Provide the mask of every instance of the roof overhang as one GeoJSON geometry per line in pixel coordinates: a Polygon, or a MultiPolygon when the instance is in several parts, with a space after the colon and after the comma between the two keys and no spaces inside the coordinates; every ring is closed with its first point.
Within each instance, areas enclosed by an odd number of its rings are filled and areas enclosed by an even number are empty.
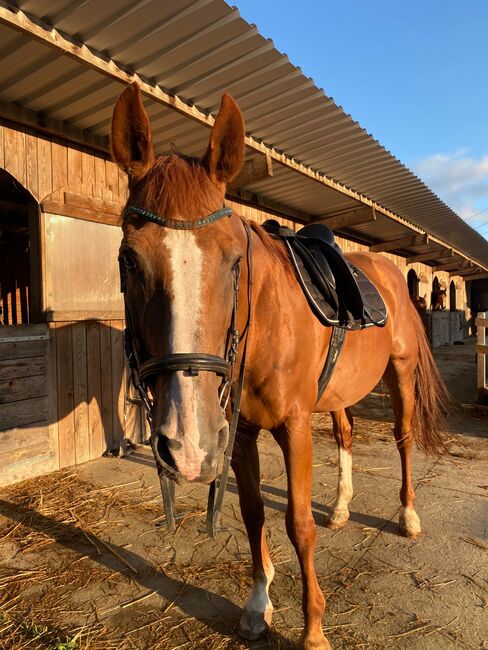
{"type": "Polygon", "coordinates": [[[452,254],[463,271],[465,262],[473,262],[472,271],[488,271],[488,243],[447,206],[294,66],[223,0],[175,0],[171,3],[113,0],[101,4],[95,0],[74,4],[68,0],[19,0],[17,8],[0,0],[0,41],[3,45],[0,75],[0,116],[107,151],[111,108],[124,83],[139,82],[153,126],[155,147],[160,153],[169,149],[172,142],[187,154],[202,155],[223,91],[228,90],[237,98],[246,119],[247,170],[230,192],[240,199],[286,214],[299,221],[325,220],[339,233],[371,246],[373,250],[387,250],[407,256],[409,260],[439,266],[438,261],[452,254]]]}

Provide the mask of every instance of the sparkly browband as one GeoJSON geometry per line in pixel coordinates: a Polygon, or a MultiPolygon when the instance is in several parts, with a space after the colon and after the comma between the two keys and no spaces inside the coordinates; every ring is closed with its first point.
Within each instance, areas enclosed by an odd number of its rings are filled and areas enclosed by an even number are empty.
{"type": "Polygon", "coordinates": [[[205,217],[192,221],[178,220],[161,217],[142,208],[130,205],[126,207],[125,212],[132,212],[160,226],[181,230],[190,230],[204,227],[205,226],[216,221],[225,216],[231,216],[233,210],[225,207],[205,217]]]}

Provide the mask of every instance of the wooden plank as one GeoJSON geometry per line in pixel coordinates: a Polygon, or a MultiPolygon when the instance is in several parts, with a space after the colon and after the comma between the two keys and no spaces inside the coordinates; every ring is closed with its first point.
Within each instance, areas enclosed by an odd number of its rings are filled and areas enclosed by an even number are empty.
{"type": "Polygon", "coordinates": [[[488,355],[488,345],[481,344],[477,344],[479,345],[476,345],[476,350],[477,354],[484,355],[488,355]]]}
{"type": "Polygon", "coordinates": [[[111,348],[111,332],[110,321],[100,322],[100,356],[102,372],[101,375],[101,389],[102,397],[101,408],[103,431],[106,449],[112,449],[114,445],[112,405],[113,398],[112,389],[112,371],[111,348]]]}
{"type": "Polygon", "coordinates": [[[57,387],[58,423],[59,435],[59,464],[61,468],[74,465],[76,461],[74,430],[74,417],[73,413],[74,407],[73,364],[71,323],[57,323],[56,328],[56,353],[57,387]]]}
{"type": "Polygon", "coordinates": [[[385,252],[404,249],[429,243],[430,239],[428,233],[417,235],[410,235],[392,240],[379,243],[369,246],[369,252],[385,252]]]}
{"type": "Polygon", "coordinates": [[[125,385],[124,351],[123,332],[123,324],[119,321],[110,321],[111,335],[112,386],[113,422],[113,445],[117,448],[124,435],[124,407],[125,385]]]}
{"type": "Polygon", "coordinates": [[[467,275],[464,275],[463,279],[466,281],[471,281],[475,280],[488,279],[488,272],[480,272],[471,274],[467,275]]]}
{"type": "Polygon", "coordinates": [[[72,192],[64,192],[64,203],[77,207],[93,210],[104,213],[113,214],[119,217],[124,205],[123,201],[118,202],[105,200],[98,198],[72,192]]]}
{"type": "Polygon", "coordinates": [[[454,254],[453,249],[448,249],[437,247],[421,254],[415,255],[407,258],[406,261],[407,265],[419,262],[434,261],[444,256],[449,255],[453,256],[454,254]]]}
{"type": "Polygon", "coordinates": [[[120,214],[116,215],[112,213],[101,212],[77,206],[69,205],[61,202],[49,201],[44,201],[41,205],[43,212],[53,214],[71,217],[89,221],[111,225],[120,227],[122,224],[122,219],[120,214]]]}
{"type": "Polygon", "coordinates": [[[124,310],[95,310],[97,311],[88,310],[84,311],[80,310],[60,311],[54,310],[48,310],[45,314],[47,322],[66,321],[82,321],[95,320],[99,321],[112,320],[123,320],[125,316],[124,310]]]}
{"type": "Polygon", "coordinates": [[[49,196],[53,191],[52,163],[51,140],[39,137],[37,143],[38,168],[39,200],[42,201],[47,196],[49,196]]]}
{"type": "Polygon", "coordinates": [[[0,343],[2,344],[6,341],[10,342],[21,337],[37,337],[40,339],[48,339],[48,328],[46,324],[41,323],[41,324],[18,325],[0,328],[0,343]]]}
{"type": "Polygon", "coordinates": [[[49,325],[49,329],[48,362],[48,374],[47,378],[49,407],[49,426],[50,446],[53,456],[53,465],[55,469],[59,469],[59,437],[58,414],[57,391],[57,356],[56,333],[56,325],[49,325]]]}
{"type": "Polygon", "coordinates": [[[0,432],[0,454],[10,452],[30,446],[37,445],[45,447],[49,447],[49,427],[47,421],[40,423],[35,423],[27,427],[15,428],[0,432]]]}
{"type": "Polygon", "coordinates": [[[84,186],[90,186],[92,189],[92,195],[95,182],[95,160],[93,154],[82,147],[82,177],[84,186]]]}
{"type": "Polygon", "coordinates": [[[64,143],[61,142],[54,138],[51,144],[52,162],[53,186],[53,192],[66,187],[68,182],[68,166],[67,149],[64,143]]]}
{"type": "Polygon", "coordinates": [[[42,297],[42,289],[43,275],[42,270],[43,266],[42,261],[40,223],[40,212],[38,204],[30,202],[28,208],[29,232],[29,280],[30,284],[29,289],[29,304],[30,320],[35,323],[41,321],[42,297]]]}
{"type": "Polygon", "coordinates": [[[100,324],[95,321],[87,321],[86,326],[87,348],[87,381],[88,403],[89,435],[89,450],[91,459],[100,457],[106,448],[104,434],[104,429],[102,421],[102,382],[101,378],[102,372],[100,349],[100,324]]]}
{"type": "Polygon", "coordinates": [[[480,317],[479,317],[475,319],[475,325],[478,327],[482,327],[487,328],[488,326],[488,318],[480,317]]]}
{"type": "Polygon", "coordinates": [[[448,258],[441,258],[436,266],[432,267],[434,272],[445,271],[462,271],[472,267],[472,262],[464,257],[463,258],[455,257],[448,258]]]}
{"type": "Polygon", "coordinates": [[[25,138],[25,134],[22,128],[5,127],[5,168],[24,188],[26,184],[25,138]]]}
{"type": "Polygon", "coordinates": [[[45,375],[36,376],[16,378],[0,381],[0,404],[4,404],[12,402],[16,402],[33,398],[47,396],[47,384],[45,375]]]}
{"type": "Polygon", "coordinates": [[[38,149],[37,145],[38,141],[38,137],[34,134],[30,132],[26,132],[25,137],[26,174],[26,187],[37,201],[39,197],[39,185],[38,162],[38,149]]]}
{"type": "Polygon", "coordinates": [[[39,356],[31,358],[0,360],[0,381],[3,381],[25,377],[47,376],[47,356],[39,356]]]}
{"type": "Polygon", "coordinates": [[[72,191],[79,191],[82,184],[82,156],[81,147],[71,146],[67,146],[68,171],[67,186],[72,191]]]}
{"type": "Polygon", "coordinates": [[[23,400],[19,402],[12,402],[5,404],[0,404],[0,431],[11,429],[45,420],[48,418],[48,398],[44,396],[27,400],[23,400]]]}
{"type": "Polygon", "coordinates": [[[53,467],[52,453],[45,443],[41,445],[34,445],[22,448],[12,452],[8,452],[0,455],[0,485],[8,485],[52,471],[53,467]]]}
{"type": "Polygon", "coordinates": [[[87,379],[87,360],[86,331],[84,322],[81,322],[72,324],[73,364],[74,433],[76,464],[80,464],[89,460],[89,429],[88,406],[87,379]]]}
{"type": "Polygon", "coordinates": [[[94,158],[95,177],[94,192],[94,196],[103,199],[104,194],[104,190],[106,186],[105,164],[105,160],[96,155],[94,158]]]}
{"type": "Polygon", "coordinates": [[[263,180],[273,177],[273,173],[272,160],[270,156],[265,155],[263,156],[258,156],[245,160],[241,170],[237,177],[228,185],[233,188],[244,187],[263,180]]]}
{"type": "MultiPolygon", "coordinates": [[[[119,195],[119,180],[118,167],[113,161],[107,160],[105,161],[106,175],[106,186],[115,196],[119,195]]],[[[121,201],[123,198],[121,196],[121,201]]]]}
{"type": "Polygon", "coordinates": [[[339,215],[329,217],[325,217],[317,222],[319,223],[323,223],[330,227],[333,230],[339,230],[339,229],[376,221],[376,214],[374,208],[365,207],[361,207],[339,215]]]}
{"type": "Polygon", "coordinates": [[[31,357],[36,357],[45,356],[47,352],[48,342],[47,340],[39,340],[35,341],[25,341],[6,343],[0,343],[0,360],[19,359],[31,357]]]}

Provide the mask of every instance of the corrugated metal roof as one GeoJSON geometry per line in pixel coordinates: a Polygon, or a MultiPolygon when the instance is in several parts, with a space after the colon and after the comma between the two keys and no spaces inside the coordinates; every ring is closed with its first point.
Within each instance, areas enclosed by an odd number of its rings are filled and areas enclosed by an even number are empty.
{"type": "MultiPolygon", "coordinates": [[[[0,20],[0,98],[106,139],[114,101],[122,85],[90,65],[80,62],[80,55],[60,56],[61,46],[49,26],[86,48],[82,50],[106,62],[114,61],[122,70],[137,74],[146,82],[197,107],[203,115],[217,112],[222,92],[229,91],[237,100],[244,114],[248,134],[274,151],[341,184],[400,217],[429,232],[488,267],[488,243],[415,176],[297,68],[232,7],[222,0],[104,0],[18,0],[15,4],[51,36],[50,46],[31,29],[30,33],[16,25],[22,13],[5,20],[7,9],[3,2],[0,20]]],[[[248,190],[318,217],[358,205],[356,195],[338,192],[296,171],[290,166],[277,165],[273,176],[250,186],[248,190]]],[[[161,151],[168,149],[171,141],[188,154],[202,154],[207,142],[209,126],[161,104],[153,97],[146,102],[152,120],[156,147],[161,151]]],[[[367,241],[395,239],[406,233],[400,224],[382,215],[373,223],[350,228],[350,233],[367,241]]]]}

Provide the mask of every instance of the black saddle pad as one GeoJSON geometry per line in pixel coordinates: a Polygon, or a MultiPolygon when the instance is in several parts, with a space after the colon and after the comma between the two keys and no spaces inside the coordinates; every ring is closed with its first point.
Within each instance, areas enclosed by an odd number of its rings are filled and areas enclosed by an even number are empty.
{"type": "Polygon", "coordinates": [[[283,240],[286,246],[303,290],[313,312],[323,324],[353,330],[375,325],[380,327],[386,325],[387,313],[385,304],[378,290],[363,272],[344,258],[342,251],[335,241],[332,231],[324,224],[309,224],[295,233],[290,228],[282,227],[274,220],[268,220],[262,225],[268,233],[283,240]]]}

